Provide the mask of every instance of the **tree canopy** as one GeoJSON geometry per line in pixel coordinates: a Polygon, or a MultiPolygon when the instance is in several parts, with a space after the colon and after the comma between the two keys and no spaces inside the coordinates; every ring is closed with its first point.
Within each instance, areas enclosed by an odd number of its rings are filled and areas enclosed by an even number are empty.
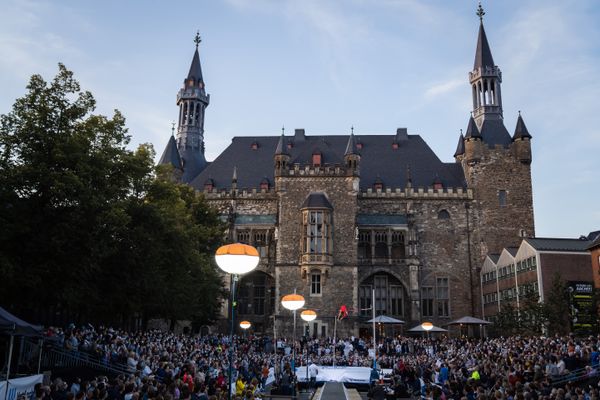
{"type": "Polygon", "coordinates": [[[123,115],[117,110],[109,117],[94,114],[95,100],[90,92],[82,91],[72,72],[60,64],[58,74],[49,84],[39,75],[32,76],[25,95],[16,101],[8,114],[0,116],[0,277],[0,303],[31,316],[64,313],[75,319],[91,321],[122,321],[134,316],[144,318],[192,319],[205,324],[216,317],[222,295],[220,278],[212,262],[212,255],[221,242],[224,229],[217,215],[195,191],[186,185],[175,183],[169,170],[155,170],[153,164],[154,150],[146,143],[133,151],[126,148],[130,140],[123,115]]]}

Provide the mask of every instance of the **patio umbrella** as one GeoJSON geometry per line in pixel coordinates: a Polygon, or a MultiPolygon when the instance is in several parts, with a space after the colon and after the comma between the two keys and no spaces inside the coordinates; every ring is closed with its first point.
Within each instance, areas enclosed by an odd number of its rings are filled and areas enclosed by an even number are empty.
{"type": "Polygon", "coordinates": [[[380,315],[366,322],[370,323],[374,323],[373,322],[377,323],[386,324],[403,324],[406,322],[401,320],[399,320],[388,316],[382,315],[380,315]]]}
{"type": "Polygon", "coordinates": [[[469,316],[465,316],[463,317],[452,321],[447,324],[448,325],[461,325],[459,324],[466,325],[487,325],[492,324],[492,322],[484,320],[469,316]]]}
{"type": "Polygon", "coordinates": [[[408,330],[409,332],[447,332],[447,330],[439,327],[434,326],[428,331],[426,329],[425,330],[421,324],[418,325],[408,330]]]}

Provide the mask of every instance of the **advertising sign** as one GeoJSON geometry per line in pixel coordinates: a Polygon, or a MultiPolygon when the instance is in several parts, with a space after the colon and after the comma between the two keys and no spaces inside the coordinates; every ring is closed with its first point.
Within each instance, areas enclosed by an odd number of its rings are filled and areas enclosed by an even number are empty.
{"type": "Polygon", "coordinates": [[[568,281],[568,287],[570,298],[571,315],[572,319],[572,332],[584,334],[591,332],[594,321],[593,298],[593,282],[577,281],[568,281]]]}

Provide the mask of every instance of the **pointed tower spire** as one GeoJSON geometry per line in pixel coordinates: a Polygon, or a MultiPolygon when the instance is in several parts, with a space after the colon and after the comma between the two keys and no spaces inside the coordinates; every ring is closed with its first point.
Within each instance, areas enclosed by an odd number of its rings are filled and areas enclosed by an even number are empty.
{"type": "Polygon", "coordinates": [[[490,145],[501,144],[505,144],[510,141],[510,136],[504,127],[499,127],[503,118],[501,91],[502,74],[499,67],[495,65],[494,61],[483,23],[483,16],[485,13],[480,2],[476,14],[480,20],[478,36],[473,69],[469,74],[469,80],[472,87],[473,115],[476,123],[479,128],[486,143],[490,145]],[[486,130],[484,126],[484,121],[495,121],[500,121],[491,124],[495,127],[491,128],[490,135],[486,135],[486,130]]]}
{"type": "Polygon", "coordinates": [[[182,182],[189,183],[206,167],[206,160],[204,154],[205,149],[204,144],[204,123],[205,109],[209,105],[210,97],[205,91],[205,85],[203,79],[198,49],[201,39],[198,31],[193,41],[196,47],[188,74],[184,81],[183,87],[179,91],[177,98],[177,104],[180,108],[177,133],[176,139],[178,148],[184,163],[184,172],[182,178],[182,182]]]}
{"type": "Polygon", "coordinates": [[[196,44],[196,49],[192,61],[188,75],[187,80],[193,80],[196,84],[200,83],[202,84],[201,88],[203,88],[204,84],[202,75],[202,71],[200,61],[198,49],[199,45],[201,42],[201,38],[198,31],[194,39],[194,43],[196,44]]]}
{"type": "Polygon", "coordinates": [[[357,150],[354,138],[353,129],[349,137],[344,155],[346,156],[350,155],[357,154],[357,150]]]}
{"type": "Polygon", "coordinates": [[[158,165],[172,165],[175,169],[182,170],[183,168],[182,162],[177,146],[174,136],[171,136],[165,149],[160,159],[159,160],[158,165]]]}
{"type": "Polygon", "coordinates": [[[482,139],[481,134],[478,128],[472,115],[471,115],[469,119],[469,120],[466,132],[464,138],[467,139],[482,139]]]}
{"type": "Polygon", "coordinates": [[[460,156],[464,154],[465,153],[464,138],[462,131],[462,128],[461,131],[458,142],[456,150],[454,154],[454,157],[460,156]]]}
{"type": "Polygon", "coordinates": [[[526,126],[521,115],[521,113],[519,110],[517,122],[514,134],[512,138],[513,142],[518,139],[522,139],[526,138],[531,139],[532,137],[528,131],[526,126]]]}
{"type": "Polygon", "coordinates": [[[474,69],[485,67],[493,67],[495,66],[485,31],[483,24],[483,16],[485,13],[481,5],[480,1],[476,14],[480,17],[480,24],[474,64],[473,70],[474,69]]]}
{"type": "Polygon", "coordinates": [[[280,137],[275,151],[275,155],[287,155],[287,146],[284,134],[284,130],[282,128],[282,133],[280,137]]]}

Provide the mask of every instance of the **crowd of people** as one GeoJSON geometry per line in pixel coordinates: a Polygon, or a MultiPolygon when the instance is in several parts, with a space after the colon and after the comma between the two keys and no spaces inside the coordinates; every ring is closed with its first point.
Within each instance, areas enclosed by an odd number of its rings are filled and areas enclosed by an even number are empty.
{"type": "MultiPolygon", "coordinates": [[[[47,334],[67,350],[80,353],[109,365],[119,365],[127,371],[111,379],[101,377],[85,382],[64,382],[57,377],[49,388],[40,389],[40,400],[47,394],[54,400],[202,400],[227,398],[229,381],[229,350],[233,351],[232,390],[235,399],[260,399],[267,390],[291,395],[295,384],[294,368],[311,364],[311,375],[318,373],[318,366],[373,366],[371,341],[354,337],[335,340],[331,338],[300,338],[294,352],[289,341],[279,339],[275,344],[270,338],[257,336],[235,337],[232,344],[227,335],[192,336],[156,331],[131,332],[87,326],[82,328],[52,329],[47,334]]],[[[412,338],[400,337],[383,338],[377,342],[376,364],[380,371],[372,377],[370,394],[372,399],[418,397],[426,399],[481,399],[536,400],[551,399],[598,400],[598,385],[586,386],[568,383],[573,371],[583,371],[583,378],[596,378],[600,361],[600,337],[518,337],[477,339],[473,338],[412,338]],[[385,390],[379,387],[381,379],[385,379],[385,390]]]]}

